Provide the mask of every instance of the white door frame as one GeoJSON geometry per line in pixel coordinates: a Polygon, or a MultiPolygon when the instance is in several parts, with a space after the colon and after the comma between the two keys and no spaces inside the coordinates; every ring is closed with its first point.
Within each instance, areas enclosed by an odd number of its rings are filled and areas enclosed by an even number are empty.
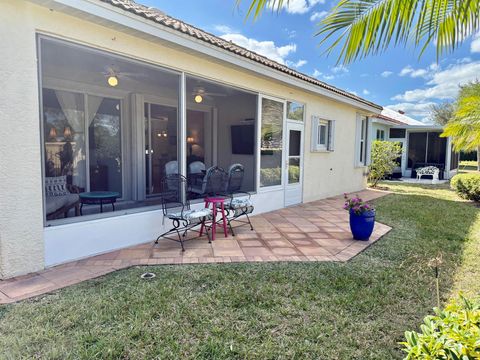
{"type": "Polygon", "coordinates": [[[286,135],[286,100],[278,98],[263,94],[259,94],[258,97],[257,129],[257,143],[256,156],[258,160],[256,166],[256,185],[257,193],[280,190],[284,189],[285,183],[284,167],[286,156],[286,135]],[[263,99],[272,100],[283,104],[282,134],[282,154],[281,169],[282,167],[281,183],[280,185],[270,186],[261,188],[260,185],[261,156],[261,140],[262,118],[262,103],[263,99]]]}
{"type": "MultiPolygon", "coordinates": [[[[303,202],[303,179],[304,147],[304,124],[302,123],[291,121],[287,121],[285,129],[285,155],[284,166],[285,202],[285,206],[289,206],[301,203],[303,202]],[[299,179],[298,183],[289,184],[289,175],[290,145],[290,131],[300,131],[301,136],[300,141],[300,145],[299,164],[300,172],[299,179]]],[[[291,157],[297,157],[296,155],[291,157]]]]}

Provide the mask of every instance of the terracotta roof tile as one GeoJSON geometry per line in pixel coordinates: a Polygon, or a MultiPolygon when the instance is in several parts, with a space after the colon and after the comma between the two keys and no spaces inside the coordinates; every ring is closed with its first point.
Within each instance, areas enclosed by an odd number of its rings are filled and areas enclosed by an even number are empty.
{"type": "Polygon", "coordinates": [[[279,63],[226,40],[195,27],[180,20],[174,18],[157,9],[137,3],[132,0],[98,0],[152,21],[196,38],[200,40],[254,61],[309,83],[320,87],[357,101],[381,110],[381,106],[323,82],[315,78],[299,72],[279,63]]]}

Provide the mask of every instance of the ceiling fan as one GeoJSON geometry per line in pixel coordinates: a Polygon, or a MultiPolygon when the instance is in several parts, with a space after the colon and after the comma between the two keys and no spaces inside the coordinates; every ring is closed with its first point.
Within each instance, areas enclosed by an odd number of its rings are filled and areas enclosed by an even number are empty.
{"type": "Polygon", "coordinates": [[[192,96],[194,97],[194,101],[197,103],[201,103],[203,100],[203,98],[207,98],[220,97],[227,96],[227,94],[223,93],[218,93],[207,91],[204,87],[200,86],[195,86],[192,92],[192,96]]]}
{"type": "Polygon", "coordinates": [[[131,73],[133,72],[126,72],[120,71],[119,67],[115,65],[104,66],[104,70],[102,73],[107,80],[107,82],[110,86],[114,87],[118,85],[119,81],[119,79],[126,78],[134,79],[140,77],[146,77],[147,75],[143,73],[139,72],[131,73]]]}

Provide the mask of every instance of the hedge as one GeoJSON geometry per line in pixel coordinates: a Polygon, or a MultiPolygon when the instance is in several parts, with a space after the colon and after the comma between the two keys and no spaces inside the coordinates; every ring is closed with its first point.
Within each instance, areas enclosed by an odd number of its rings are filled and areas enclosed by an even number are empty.
{"type": "Polygon", "coordinates": [[[408,331],[405,333],[406,341],[401,343],[407,355],[404,359],[421,359],[472,360],[480,358],[480,303],[479,299],[473,299],[469,300],[461,296],[449,304],[442,310],[435,308],[435,315],[426,317],[423,324],[420,327],[422,332],[408,331]]]}
{"type": "Polygon", "coordinates": [[[480,201],[480,174],[458,174],[453,177],[451,181],[451,188],[455,190],[459,196],[465,199],[476,201],[480,201]]]}

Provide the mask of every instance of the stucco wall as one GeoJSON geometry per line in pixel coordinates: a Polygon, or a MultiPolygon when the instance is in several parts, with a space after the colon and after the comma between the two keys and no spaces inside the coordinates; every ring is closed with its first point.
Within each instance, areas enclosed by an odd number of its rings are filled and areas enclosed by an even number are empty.
{"type": "Polygon", "coordinates": [[[43,226],[41,166],[37,73],[35,37],[34,33],[35,13],[28,10],[29,6],[20,1],[2,2],[2,10],[0,14],[0,42],[1,46],[0,65],[0,123],[2,131],[0,145],[0,278],[10,277],[22,273],[38,270],[43,266],[44,249],[43,244],[43,226]]]}
{"type": "Polygon", "coordinates": [[[88,22],[26,2],[19,1],[3,3],[0,15],[0,28],[2,52],[0,63],[0,82],[3,86],[0,101],[1,125],[5,129],[0,146],[0,277],[7,277],[36,270],[43,267],[44,261],[41,161],[35,36],[36,32],[59,37],[172,68],[280,98],[296,100],[306,104],[304,202],[349,191],[361,190],[365,185],[364,168],[354,168],[356,109],[274,81],[204,58],[156,43],[149,42],[113,29],[88,22]],[[317,115],[327,119],[337,120],[335,139],[335,151],[330,153],[310,153],[311,115],[317,115]]]}

